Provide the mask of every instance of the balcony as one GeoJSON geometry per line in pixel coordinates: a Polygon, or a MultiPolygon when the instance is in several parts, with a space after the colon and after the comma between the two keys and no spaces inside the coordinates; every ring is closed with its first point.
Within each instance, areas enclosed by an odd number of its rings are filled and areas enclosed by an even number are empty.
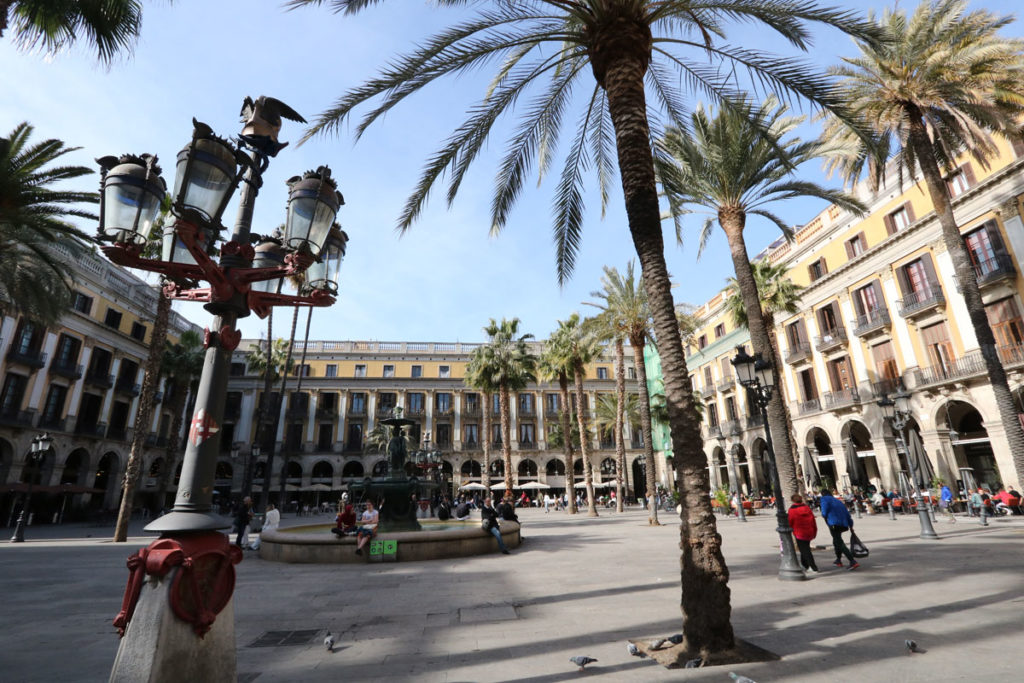
{"type": "Polygon", "coordinates": [[[116,393],[122,394],[133,397],[138,396],[140,392],[140,385],[129,381],[122,382],[118,381],[115,386],[114,389],[116,393]]]}
{"type": "Polygon", "coordinates": [[[386,419],[394,416],[395,405],[383,405],[376,407],[375,414],[376,419],[386,419]]]}
{"type": "Polygon", "coordinates": [[[1005,368],[1017,366],[1024,364],[1024,345],[1018,345],[998,347],[997,352],[1000,359],[1005,368]]]}
{"type": "Polygon", "coordinates": [[[871,383],[873,397],[880,398],[892,393],[902,390],[903,386],[902,378],[885,378],[871,383]]]}
{"type": "Polygon", "coordinates": [[[537,449],[537,444],[535,440],[519,440],[519,449],[523,450],[524,449],[537,449]]]}
{"type": "Polygon", "coordinates": [[[468,441],[462,441],[462,450],[467,451],[474,451],[482,449],[479,440],[470,440],[468,441]]]}
{"type": "Polygon", "coordinates": [[[334,406],[329,406],[327,407],[317,407],[315,414],[317,420],[335,420],[338,416],[338,409],[334,406]]]}
{"type": "Polygon", "coordinates": [[[65,431],[66,422],[66,418],[62,418],[55,416],[48,417],[44,415],[45,416],[41,416],[37,424],[38,428],[50,431],[62,432],[65,431]]]}
{"type": "Polygon", "coordinates": [[[737,419],[731,419],[722,423],[721,428],[722,433],[726,436],[733,436],[738,435],[741,431],[741,422],[737,419]]]}
{"type": "Polygon", "coordinates": [[[36,412],[32,410],[13,410],[4,413],[0,413],[0,425],[20,428],[22,427],[27,428],[31,427],[36,412]]]}
{"type": "Polygon", "coordinates": [[[630,441],[630,449],[640,449],[644,448],[643,437],[635,433],[634,433],[630,441]]]}
{"type": "Polygon", "coordinates": [[[842,326],[837,326],[829,330],[824,331],[821,336],[816,337],[815,342],[815,347],[820,353],[825,353],[845,345],[848,339],[846,329],[842,326]]]}
{"type": "Polygon", "coordinates": [[[725,392],[733,390],[736,382],[735,377],[731,375],[727,375],[721,379],[716,384],[716,390],[719,392],[725,392]]]}
{"type": "Polygon", "coordinates": [[[721,426],[717,424],[709,424],[708,427],[708,438],[718,439],[723,437],[723,434],[721,426]]]}
{"type": "Polygon", "coordinates": [[[615,443],[614,439],[601,438],[599,442],[599,448],[604,450],[615,449],[615,443]]]}
{"type": "Polygon", "coordinates": [[[883,331],[891,326],[891,321],[888,309],[884,307],[880,307],[869,311],[857,318],[853,325],[853,335],[860,337],[865,337],[883,331]]]}
{"type": "Polygon", "coordinates": [[[55,359],[50,366],[50,374],[56,375],[67,378],[71,380],[77,380],[83,376],[83,365],[64,362],[55,359]]]}
{"type": "Polygon", "coordinates": [[[106,437],[107,427],[106,423],[99,422],[90,424],[86,423],[76,423],[75,434],[78,435],[90,438],[102,438],[106,437]]]}
{"type": "MultiPolygon", "coordinates": [[[[1016,272],[1012,262],[1000,256],[993,257],[995,258],[988,259],[972,264],[979,287],[984,288],[1005,280],[1014,278],[1016,272]]],[[[954,276],[957,291],[962,293],[962,288],[957,277],[954,276]]]]}
{"type": "Polygon", "coordinates": [[[132,428],[120,427],[109,427],[106,433],[106,438],[109,440],[126,442],[131,440],[133,432],[132,428]]]}
{"type": "Polygon", "coordinates": [[[984,374],[986,370],[984,360],[979,349],[967,353],[962,357],[945,364],[923,368],[917,371],[917,383],[919,387],[923,386],[943,384],[959,379],[984,374]]]}
{"type": "Polygon", "coordinates": [[[837,391],[823,394],[825,410],[834,410],[855,405],[859,405],[861,401],[858,390],[852,387],[837,391]]]}
{"type": "Polygon", "coordinates": [[[85,383],[99,389],[110,389],[114,384],[114,376],[110,374],[105,374],[91,371],[85,375],[85,383]]]}
{"type": "Polygon", "coordinates": [[[811,346],[810,342],[800,342],[796,343],[791,343],[786,353],[786,363],[795,364],[809,360],[811,357],[811,346]]]}
{"type": "Polygon", "coordinates": [[[535,416],[536,412],[534,406],[519,406],[517,413],[520,417],[531,417],[535,416]]]}
{"type": "Polygon", "coordinates": [[[454,409],[451,407],[447,407],[445,408],[435,408],[434,413],[434,418],[443,417],[451,417],[454,413],[454,409]]]}
{"type": "Polygon", "coordinates": [[[705,385],[701,390],[700,394],[703,399],[709,399],[713,397],[716,391],[715,387],[711,385],[705,385]]]}
{"type": "Polygon", "coordinates": [[[821,408],[820,401],[818,398],[814,398],[808,400],[797,402],[797,412],[802,415],[820,412],[821,408]]]}
{"type": "Polygon", "coordinates": [[[764,426],[764,420],[762,415],[758,414],[759,415],[751,415],[746,417],[745,422],[747,429],[754,429],[759,428],[764,426]]]}
{"type": "Polygon", "coordinates": [[[560,410],[558,406],[547,406],[545,409],[545,418],[558,418],[560,414],[560,410]]]}
{"type": "Polygon", "coordinates": [[[225,404],[223,419],[225,421],[233,421],[238,419],[241,414],[241,407],[240,403],[225,404]]]}
{"type": "MultiPolygon", "coordinates": [[[[477,403],[477,405],[467,405],[462,408],[461,415],[464,417],[480,417],[481,413],[480,407],[477,403]]],[[[422,409],[419,413],[422,414],[422,409]]]]}
{"type": "Polygon", "coordinates": [[[351,417],[364,417],[367,415],[367,411],[365,405],[359,406],[349,406],[347,411],[347,415],[351,417]]]}
{"type": "Polygon", "coordinates": [[[24,365],[34,369],[39,369],[45,366],[46,362],[47,354],[43,353],[37,349],[30,349],[23,352],[19,351],[16,347],[12,346],[7,355],[7,359],[10,363],[14,363],[24,365]]]}
{"type": "Polygon", "coordinates": [[[945,300],[940,284],[932,283],[920,291],[912,293],[897,301],[900,315],[905,318],[911,318],[928,312],[938,307],[945,305],[945,300]]]}

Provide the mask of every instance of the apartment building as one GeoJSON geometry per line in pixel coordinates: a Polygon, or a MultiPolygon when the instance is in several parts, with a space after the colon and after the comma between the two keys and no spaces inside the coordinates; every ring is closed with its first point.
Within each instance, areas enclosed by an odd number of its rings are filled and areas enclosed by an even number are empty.
{"type": "MultiPolygon", "coordinates": [[[[74,270],[76,292],[72,307],[57,325],[47,328],[8,314],[0,326],[0,509],[10,523],[29,481],[33,487],[32,510],[37,522],[80,517],[87,513],[114,509],[119,503],[122,480],[131,444],[144,366],[150,342],[158,295],[154,287],[93,253],[74,260],[67,254],[66,261],[74,270]],[[44,431],[55,439],[38,467],[25,466],[33,438],[44,431]]],[[[165,452],[172,418],[168,410],[171,400],[162,383],[155,397],[159,403],[149,430],[140,493],[144,499],[155,494],[166,456],[165,452]]],[[[173,311],[167,335],[173,340],[195,326],[173,311]]]]}
{"type": "MultiPolygon", "coordinates": [[[[791,280],[804,287],[797,314],[777,316],[775,331],[781,356],[783,392],[790,408],[797,446],[832,484],[845,486],[845,454],[850,444],[876,486],[900,485],[900,472],[908,472],[906,456],[875,402],[902,386],[912,394],[910,429],[918,432],[935,474],[947,480],[1020,486],[976,340],[936,218],[923,184],[899,183],[894,172],[876,193],[859,186],[856,192],[870,208],[868,216],[854,216],[832,205],[797,230],[794,241],[778,240],[758,256],[788,266],[791,280]]],[[[999,157],[986,168],[966,159],[946,180],[982,291],[984,302],[1014,394],[1018,397],[1024,380],[1024,331],[1021,268],[1024,257],[1024,226],[1021,219],[1024,196],[1024,147],[1002,144],[999,157]]],[[[738,345],[750,343],[746,329],[736,329],[724,310],[722,293],[697,310],[704,324],[687,350],[693,390],[705,403],[704,437],[713,482],[721,486],[738,480],[743,490],[768,490],[763,463],[765,444],[761,421],[741,386],[735,383],[729,361],[738,345]]]]}
{"type": "MultiPolygon", "coordinates": [[[[370,446],[367,438],[378,426],[378,420],[392,416],[396,407],[417,423],[408,429],[418,442],[426,433],[442,454],[441,473],[452,488],[482,480],[484,438],[491,440],[490,481],[495,484],[504,478],[497,394],[486,407],[480,393],[466,387],[463,380],[470,355],[479,344],[430,342],[314,341],[307,343],[305,360],[298,364],[303,344],[296,343],[296,367],[286,389],[286,400],[281,402],[275,452],[289,454],[286,465],[277,457],[270,486],[277,492],[283,473],[287,489],[307,498],[317,491],[339,491],[349,482],[387,474],[387,456],[370,446]],[[483,410],[492,411],[491,434],[483,433],[483,410]],[[302,373],[302,386],[297,388],[298,374],[302,373]]],[[[561,402],[557,384],[535,383],[510,397],[513,482],[541,482],[556,491],[565,488],[564,451],[550,442],[549,434],[557,423],[561,402]]],[[[263,341],[243,340],[234,356],[228,390],[216,484],[222,495],[242,489],[245,461],[258,437],[258,415],[264,382],[247,367],[246,352],[263,341]]],[[[609,350],[586,369],[585,407],[592,419],[600,396],[615,392],[613,352],[609,350]]],[[[598,436],[592,426],[590,447],[596,482],[614,479],[615,451],[613,438],[598,436]]],[[[642,434],[638,426],[629,426],[625,437],[630,468],[626,475],[631,486],[642,467],[642,434]]],[[[255,463],[254,482],[264,480],[268,442],[255,463]]],[[[583,462],[577,449],[576,475],[582,477],[583,462]]],[[[627,348],[628,377],[633,380],[632,359],[627,348]]],[[[540,344],[534,343],[531,350],[540,354],[540,344]]]]}

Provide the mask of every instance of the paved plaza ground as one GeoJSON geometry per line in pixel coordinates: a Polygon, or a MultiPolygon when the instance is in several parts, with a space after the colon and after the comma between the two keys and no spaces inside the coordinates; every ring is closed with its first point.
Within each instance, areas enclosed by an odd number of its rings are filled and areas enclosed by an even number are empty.
{"type": "MultiPolygon", "coordinates": [[[[249,551],[238,569],[235,605],[239,681],[558,681],[584,679],[615,681],[728,681],[728,667],[669,671],[650,661],[627,656],[626,639],[670,634],[680,631],[678,529],[672,514],[661,515],[667,526],[648,528],[645,511],[634,509],[622,514],[603,511],[598,519],[532,510],[522,511],[524,543],[515,553],[412,564],[290,565],[265,562],[249,551]],[[567,658],[580,653],[598,658],[598,663],[579,673],[567,658]],[[320,645],[326,628],[339,635],[337,651],[328,654],[320,645]],[[265,637],[266,632],[296,632],[285,645],[282,636],[265,637]]],[[[733,623],[738,636],[781,656],[781,661],[730,667],[758,681],[969,681],[1019,679],[1024,665],[1021,650],[1024,604],[1024,517],[994,520],[987,529],[962,517],[957,524],[938,521],[939,542],[919,541],[917,518],[877,515],[857,520],[857,530],[872,552],[855,573],[831,567],[831,549],[816,552],[821,574],[806,582],[786,583],[777,581],[778,546],[773,517],[757,516],[745,523],[719,518],[732,589],[733,623]],[[909,656],[902,643],[910,637],[928,652],[909,656]]],[[[119,642],[110,621],[118,611],[127,575],[124,558],[145,542],[139,523],[127,545],[108,542],[112,529],[83,526],[28,527],[24,545],[0,544],[4,618],[0,623],[0,681],[103,681],[108,676],[119,642]]],[[[828,543],[828,532],[819,525],[819,542],[828,543]]],[[[282,526],[307,521],[286,516],[282,526]]]]}

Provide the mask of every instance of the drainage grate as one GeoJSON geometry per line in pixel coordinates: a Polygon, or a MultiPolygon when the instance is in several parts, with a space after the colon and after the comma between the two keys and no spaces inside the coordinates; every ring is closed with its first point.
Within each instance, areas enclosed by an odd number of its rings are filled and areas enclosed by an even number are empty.
{"type": "Polygon", "coordinates": [[[291,646],[306,645],[315,641],[321,632],[318,628],[311,630],[277,631],[267,631],[249,645],[248,647],[268,647],[291,646]]]}

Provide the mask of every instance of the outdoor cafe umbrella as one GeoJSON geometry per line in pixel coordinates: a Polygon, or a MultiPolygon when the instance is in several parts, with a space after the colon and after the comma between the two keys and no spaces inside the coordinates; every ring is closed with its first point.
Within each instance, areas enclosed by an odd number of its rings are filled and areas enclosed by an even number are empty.
{"type": "Polygon", "coordinates": [[[539,482],[529,482],[517,485],[515,488],[524,489],[532,489],[536,490],[545,489],[550,489],[550,486],[539,482]]]}
{"type": "Polygon", "coordinates": [[[473,482],[466,484],[459,487],[459,490],[482,491],[488,490],[486,486],[478,483],[473,482]]]}
{"type": "Polygon", "coordinates": [[[932,467],[926,456],[919,434],[916,430],[910,429],[907,434],[909,463],[914,481],[922,488],[927,489],[934,475],[932,467]]]}
{"type": "Polygon", "coordinates": [[[867,491],[868,479],[863,463],[857,454],[855,445],[852,439],[847,439],[844,444],[847,472],[851,486],[859,488],[863,491],[867,491]]]}
{"type": "Polygon", "coordinates": [[[505,486],[505,485],[502,481],[498,483],[490,486],[490,490],[493,491],[497,491],[504,490],[505,486]]]}
{"type": "Polygon", "coordinates": [[[803,461],[804,476],[807,486],[812,489],[816,490],[821,488],[821,480],[815,463],[811,454],[810,448],[804,447],[804,463],[803,461]]]}

